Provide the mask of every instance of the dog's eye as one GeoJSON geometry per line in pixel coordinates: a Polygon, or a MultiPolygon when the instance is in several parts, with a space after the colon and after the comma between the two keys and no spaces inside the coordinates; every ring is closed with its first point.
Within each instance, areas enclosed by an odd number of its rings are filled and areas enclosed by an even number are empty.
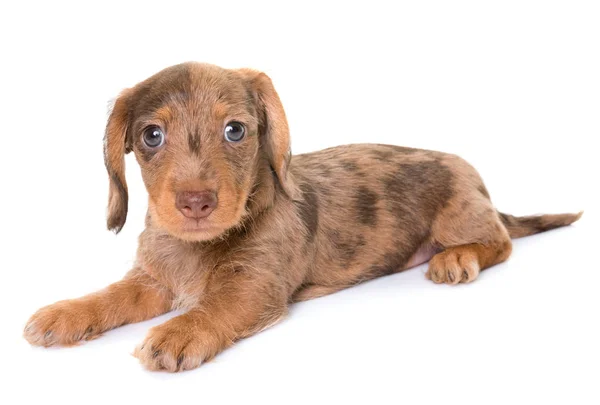
{"type": "Polygon", "coordinates": [[[144,130],[143,136],[143,140],[146,146],[152,148],[156,148],[160,146],[164,143],[164,134],[161,129],[156,126],[151,126],[144,130]]]}
{"type": "Polygon", "coordinates": [[[242,140],[245,134],[245,129],[242,123],[234,121],[231,122],[229,122],[225,128],[224,133],[225,139],[229,142],[238,142],[242,140]]]}

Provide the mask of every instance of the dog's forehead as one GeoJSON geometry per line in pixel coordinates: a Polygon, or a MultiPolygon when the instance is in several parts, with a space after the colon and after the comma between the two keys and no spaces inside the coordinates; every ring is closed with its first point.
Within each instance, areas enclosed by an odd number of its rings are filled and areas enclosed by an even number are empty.
{"type": "Polygon", "coordinates": [[[236,104],[241,101],[246,100],[250,97],[249,93],[241,77],[234,72],[214,65],[195,63],[187,63],[168,67],[140,83],[134,88],[134,92],[132,109],[139,115],[149,114],[166,105],[205,105],[219,102],[236,104]]]}

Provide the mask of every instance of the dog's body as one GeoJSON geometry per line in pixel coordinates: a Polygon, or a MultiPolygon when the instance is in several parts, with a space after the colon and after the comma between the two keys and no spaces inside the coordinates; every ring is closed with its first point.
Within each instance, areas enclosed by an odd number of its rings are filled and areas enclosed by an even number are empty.
{"type": "Polygon", "coordinates": [[[81,299],[63,301],[41,309],[29,320],[24,336],[34,345],[72,344],[118,326],[147,319],[179,307],[188,311],[153,329],[135,353],[148,368],[175,371],[194,368],[236,341],[273,325],[286,314],[289,303],[319,297],[370,279],[406,269],[430,260],[427,278],[451,284],[474,281],[481,270],[508,259],[511,251],[511,239],[570,224],[581,215],[567,214],[517,218],[497,212],[478,173],[457,155],[386,145],[348,145],[290,158],[288,126],[278,97],[266,75],[248,70],[226,70],[214,66],[189,63],[169,68],[121,94],[106,126],[106,163],[111,181],[108,226],[118,231],[126,221],[127,201],[123,154],[134,149],[150,196],[146,228],[141,234],[136,265],[122,281],[81,299]]]}

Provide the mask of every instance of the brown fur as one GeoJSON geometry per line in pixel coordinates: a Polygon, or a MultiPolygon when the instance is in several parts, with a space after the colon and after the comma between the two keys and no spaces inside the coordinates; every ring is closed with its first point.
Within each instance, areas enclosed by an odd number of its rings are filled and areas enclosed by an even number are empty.
{"type": "Polygon", "coordinates": [[[497,212],[478,173],[459,156],[388,145],[347,145],[291,158],[289,133],[284,110],[268,76],[251,70],[227,70],[211,65],[188,63],[168,68],[120,94],[110,115],[105,136],[105,159],[110,181],[108,228],[118,232],[125,223],[128,202],[124,154],[134,150],[150,198],[145,229],[140,236],[136,267],[121,281],[91,295],[42,308],[29,320],[24,333],[30,343],[43,346],[73,344],[118,326],[147,319],[176,308],[188,311],[152,329],[134,353],[148,369],[178,371],[197,367],[239,339],[261,331],[284,317],[289,304],[335,292],[363,281],[409,268],[431,259],[427,277],[436,282],[454,284],[473,281],[483,269],[508,259],[513,238],[569,224],[580,217],[571,215],[517,218],[497,212]],[[218,195],[218,205],[208,217],[198,220],[184,216],[176,207],[176,193],[212,190],[218,195]],[[166,144],[153,150],[141,142],[145,127],[158,126],[166,134],[166,144]],[[248,135],[239,143],[225,142],[222,131],[230,120],[244,123],[248,135]]]}

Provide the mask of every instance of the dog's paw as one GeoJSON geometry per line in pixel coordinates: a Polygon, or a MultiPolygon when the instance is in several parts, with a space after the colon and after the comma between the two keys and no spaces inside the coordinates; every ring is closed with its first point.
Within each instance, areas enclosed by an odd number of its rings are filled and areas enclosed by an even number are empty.
{"type": "Polygon", "coordinates": [[[200,328],[191,320],[182,315],[153,328],[149,332],[143,343],[135,349],[134,354],[147,369],[155,371],[162,370],[173,372],[188,370],[196,368],[213,357],[225,347],[213,332],[200,328]]]}
{"type": "Polygon", "coordinates": [[[429,267],[425,277],[437,283],[441,283],[454,284],[471,282],[476,279],[480,271],[480,267],[476,253],[463,249],[452,249],[452,248],[433,256],[429,263],[429,267]]]}
{"type": "Polygon", "coordinates": [[[67,346],[75,344],[82,340],[89,340],[97,336],[101,331],[99,326],[94,321],[94,316],[93,312],[85,302],[78,300],[66,300],[44,307],[39,310],[30,318],[25,327],[24,332],[24,337],[30,344],[47,347],[55,345],[62,345],[67,346]]]}

